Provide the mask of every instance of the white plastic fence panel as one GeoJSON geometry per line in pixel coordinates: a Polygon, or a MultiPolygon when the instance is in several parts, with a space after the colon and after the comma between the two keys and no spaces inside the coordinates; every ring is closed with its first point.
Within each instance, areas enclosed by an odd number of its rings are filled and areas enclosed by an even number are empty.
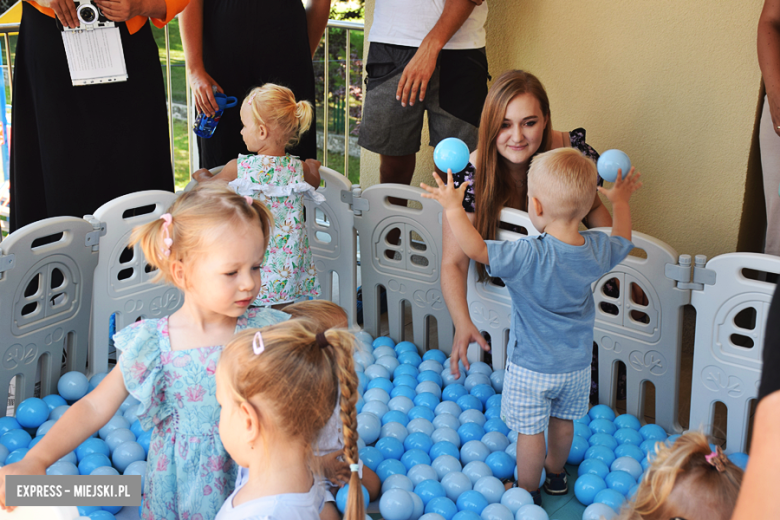
{"type": "MultiPolygon", "coordinates": [[[[482,332],[486,332],[490,335],[491,345],[492,364],[495,369],[504,368],[507,360],[511,358],[513,347],[507,346],[511,320],[511,299],[508,291],[504,286],[498,285],[490,279],[484,283],[479,283],[475,261],[470,261],[467,283],[467,297],[470,316],[475,326],[482,332]]],[[[513,241],[526,236],[536,236],[540,234],[533,226],[527,213],[516,209],[506,208],[501,211],[500,218],[501,222],[517,227],[522,233],[518,233],[499,228],[496,239],[513,241]]],[[[469,346],[468,357],[471,362],[481,360],[485,357],[482,350],[476,343],[469,346]]]]}
{"type": "Polygon", "coordinates": [[[453,338],[453,324],[441,292],[440,273],[442,244],[441,225],[442,209],[438,202],[422,198],[423,189],[397,184],[382,184],[369,187],[361,195],[369,207],[353,217],[360,241],[364,328],[375,337],[379,332],[379,287],[384,286],[387,294],[389,333],[396,342],[402,340],[404,329],[403,301],[407,301],[411,304],[414,335],[413,342],[424,349],[437,348],[449,353],[453,338]],[[428,344],[429,315],[436,319],[438,336],[437,344],[428,344]],[[398,206],[389,203],[388,196],[414,201],[419,208],[398,206]],[[401,234],[397,245],[387,241],[390,232],[401,234]]]}
{"type": "Polygon", "coordinates": [[[106,371],[108,367],[109,343],[109,323],[111,315],[115,315],[116,329],[118,331],[141,318],[158,318],[168,315],[178,309],[184,301],[178,288],[152,281],[156,274],[149,266],[140,248],[134,249],[128,247],[130,235],[134,227],[158,219],[169,208],[176,198],[176,194],[165,191],[142,191],[123,196],[108,202],[96,210],[92,219],[104,224],[106,233],[100,240],[100,257],[95,274],[93,301],[93,333],[89,356],[90,374],[106,371]]]}
{"type": "Polygon", "coordinates": [[[716,272],[715,285],[705,285],[702,291],[693,291],[691,302],[697,310],[697,316],[692,381],[690,428],[720,435],[725,432],[713,432],[715,402],[722,402],[727,409],[726,453],[745,451],[747,443],[750,407],[751,401],[757,397],[760,380],[767,314],[776,285],[746,277],[745,270],[780,273],[780,257],[750,253],[732,253],[715,257],[706,264],[706,269],[716,272]]]}
{"type": "MultiPolygon", "coordinates": [[[[616,408],[618,362],[624,363],[626,368],[626,411],[644,420],[645,382],[653,383],[655,390],[655,404],[654,421],[668,432],[681,432],[678,417],[683,307],[690,302],[690,290],[677,289],[675,281],[665,276],[666,264],[677,264],[677,253],[665,243],[639,232],[633,232],[632,241],[636,248],[644,251],[646,258],[630,255],[593,285],[593,291],[596,310],[594,341],[598,345],[599,389],[599,403],[616,408]],[[605,288],[608,284],[616,294],[605,288]]],[[[612,233],[610,228],[599,228],[603,233],[612,233]]]]}
{"type": "MultiPolygon", "coordinates": [[[[60,376],[63,351],[68,353],[66,369],[86,372],[90,324],[90,307],[94,271],[98,261],[98,252],[93,250],[92,243],[98,244],[92,225],[82,219],[71,217],[54,217],[30,224],[9,235],[0,245],[0,367],[0,402],[7,402],[10,381],[17,375],[15,405],[34,394],[37,368],[40,364],[41,396],[56,392],[57,382],[60,376]]],[[[4,405],[0,410],[0,414],[5,415],[4,405]]]]}
{"type": "Polygon", "coordinates": [[[333,272],[338,275],[338,303],[347,313],[350,326],[356,325],[356,293],[357,289],[356,240],[353,224],[353,213],[349,205],[341,200],[342,192],[350,194],[352,187],[347,177],[329,168],[320,167],[320,175],[325,185],[318,188],[318,192],[324,195],[327,200],[318,205],[307,197],[303,198],[306,211],[306,229],[322,292],[321,299],[333,300],[333,272]]]}

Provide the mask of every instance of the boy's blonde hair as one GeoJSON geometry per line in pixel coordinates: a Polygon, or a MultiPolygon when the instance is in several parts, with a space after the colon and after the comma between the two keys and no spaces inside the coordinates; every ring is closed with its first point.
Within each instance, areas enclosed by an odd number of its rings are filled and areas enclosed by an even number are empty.
{"type": "Polygon", "coordinates": [[[296,102],[293,92],[288,88],[274,84],[267,83],[262,86],[254,88],[245,98],[245,102],[251,105],[253,115],[257,123],[265,125],[273,124],[280,130],[286,147],[293,146],[297,144],[303,134],[310,128],[313,118],[313,108],[310,102],[304,100],[296,102]]]}
{"type": "Polygon", "coordinates": [[[323,331],[333,328],[346,328],[348,323],[348,318],[345,310],[335,303],[328,300],[308,300],[291,304],[285,307],[284,311],[294,319],[306,319],[312,321],[315,325],[318,331],[323,331]]]}
{"type": "Polygon", "coordinates": [[[697,517],[706,517],[712,520],[729,520],[736,504],[744,472],[721,452],[719,446],[714,453],[705,435],[699,432],[689,432],[680,436],[671,447],[662,442],[656,444],[654,461],[650,465],[639,486],[634,499],[625,506],[619,517],[623,520],[650,520],[661,519],[668,520],[672,514],[684,516],[694,511],[697,517]],[[683,484],[689,492],[682,504],[670,499],[673,489],[683,484]]]}
{"type": "MultiPolygon", "coordinates": [[[[253,340],[259,329],[249,329],[238,334],[226,346],[221,356],[218,367],[239,403],[257,399],[270,409],[271,420],[281,434],[298,440],[311,458],[311,446],[331,417],[340,392],[340,415],[343,423],[344,457],[349,464],[359,464],[356,402],[358,398],[358,387],[353,358],[355,340],[353,335],[345,330],[330,329],[322,333],[314,322],[304,319],[294,319],[260,329],[265,350],[257,356],[253,350],[253,340]]],[[[358,472],[352,471],[345,520],[365,519],[362,487],[358,472]]]]}
{"type": "Polygon", "coordinates": [[[172,242],[170,248],[165,245],[164,220],[158,219],[133,229],[130,239],[130,247],[140,246],[149,265],[159,270],[153,281],[162,280],[167,283],[174,284],[171,266],[175,260],[181,261],[205,253],[224,226],[237,227],[241,225],[248,226],[256,226],[262,231],[264,239],[264,250],[267,246],[273,225],[273,217],[263,202],[254,201],[250,204],[246,198],[237,194],[224,183],[201,183],[190,191],[181,194],[167,211],[172,219],[167,231],[172,242]]]}
{"type": "Polygon", "coordinates": [[[560,148],[537,155],[533,158],[528,175],[528,191],[534,197],[539,199],[543,204],[545,211],[549,211],[553,217],[568,220],[582,220],[588,213],[592,206],[597,186],[597,171],[594,163],[577,150],[572,148],[560,148]]]}

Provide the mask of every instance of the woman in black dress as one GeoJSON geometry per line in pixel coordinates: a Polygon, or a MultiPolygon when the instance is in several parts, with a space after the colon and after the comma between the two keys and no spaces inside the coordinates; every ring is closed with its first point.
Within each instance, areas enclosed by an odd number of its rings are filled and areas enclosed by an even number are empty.
{"type": "Polygon", "coordinates": [[[12,231],[30,223],[49,217],[67,215],[79,217],[92,213],[105,202],[135,191],[155,189],[174,191],[164,86],[158,51],[148,20],[150,16],[160,28],[186,6],[187,0],[158,0],[151,2],[136,0],[95,0],[108,18],[118,22],[129,80],[124,82],[74,87],[71,82],[63,41],[54,14],[68,26],[76,26],[75,5],[71,0],[42,0],[40,4],[24,1],[14,70],[13,129],[10,160],[11,202],[10,223],[12,231]]]}
{"type": "MultiPolygon", "coordinates": [[[[306,7],[299,1],[257,0],[192,0],[180,17],[180,26],[188,73],[197,111],[212,115],[217,108],[211,86],[216,86],[221,93],[243,99],[251,88],[270,82],[291,88],[297,100],[307,100],[315,104],[314,78],[312,57],[326,26],[330,7],[330,0],[309,0],[306,7]]],[[[238,108],[225,110],[213,136],[207,139],[198,138],[201,168],[214,168],[248,152],[240,134],[242,127],[238,108]]],[[[316,132],[312,130],[304,134],[299,144],[289,151],[303,160],[316,157],[316,132]]]]}

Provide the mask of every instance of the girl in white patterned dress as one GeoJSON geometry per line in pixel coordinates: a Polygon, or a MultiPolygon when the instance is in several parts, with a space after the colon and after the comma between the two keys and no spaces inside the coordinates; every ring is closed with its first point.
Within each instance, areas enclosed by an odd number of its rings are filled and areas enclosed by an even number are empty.
{"type": "Polygon", "coordinates": [[[274,216],[274,227],[266,254],[262,275],[263,287],[253,305],[259,306],[273,305],[276,309],[300,299],[318,296],[320,289],[304,223],[303,197],[307,196],[319,204],[325,198],[315,190],[320,185],[319,162],[311,159],[304,162],[284,152],[286,148],[296,143],[302,134],[308,130],[312,121],[313,111],[309,101],[297,102],[289,89],[273,84],[266,84],[252,90],[242,105],[240,114],[244,127],[241,133],[248,149],[256,155],[239,155],[238,159],[230,161],[218,174],[212,176],[208,170],[203,169],[194,173],[192,177],[201,182],[212,180],[226,181],[241,195],[248,195],[265,204],[274,216]]]}

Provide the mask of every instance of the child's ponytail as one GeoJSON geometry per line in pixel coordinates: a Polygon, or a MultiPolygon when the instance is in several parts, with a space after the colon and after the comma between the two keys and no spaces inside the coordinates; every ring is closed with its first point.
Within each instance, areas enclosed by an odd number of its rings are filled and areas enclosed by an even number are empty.
{"type": "Polygon", "coordinates": [[[358,398],[357,381],[353,358],[355,338],[352,334],[343,330],[329,330],[323,335],[336,353],[333,363],[340,385],[341,396],[340,401],[341,412],[340,413],[343,425],[344,449],[345,460],[350,464],[349,490],[345,512],[344,520],[361,520],[365,518],[365,506],[361,480],[358,472],[359,458],[357,444],[358,437],[356,403],[358,398]]]}
{"type": "Polygon", "coordinates": [[[293,137],[295,142],[297,143],[305,132],[309,130],[313,119],[313,108],[311,102],[304,100],[296,102],[296,109],[295,114],[298,124],[297,134],[293,137]]]}
{"type": "Polygon", "coordinates": [[[130,237],[129,246],[133,247],[139,246],[145,257],[147,263],[158,271],[152,281],[156,282],[161,280],[167,283],[173,283],[170,267],[172,260],[176,258],[174,227],[170,221],[162,219],[166,217],[171,218],[170,213],[166,213],[160,218],[134,228],[130,237]],[[165,242],[166,238],[170,241],[170,246],[165,242]],[[164,236],[167,231],[168,237],[164,236]]]}

